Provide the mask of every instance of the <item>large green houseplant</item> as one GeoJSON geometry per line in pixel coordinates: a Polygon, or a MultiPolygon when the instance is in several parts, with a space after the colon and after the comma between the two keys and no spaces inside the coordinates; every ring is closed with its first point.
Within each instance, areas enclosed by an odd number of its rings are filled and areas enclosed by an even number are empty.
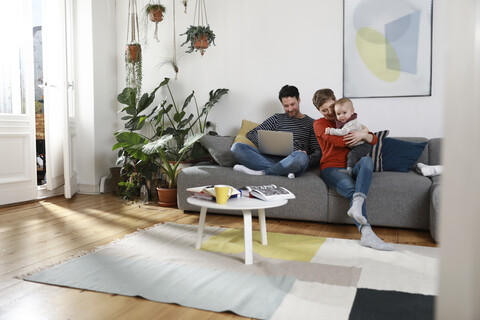
{"type": "MultiPolygon", "coordinates": [[[[117,142],[113,147],[113,151],[119,149],[119,155],[117,163],[121,163],[126,174],[124,181],[130,181],[133,185],[128,186],[138,191],[143,178],[152,182],[158,187],[162,184],[162,176],[166,178],[166,188],[176,189],[176,175],[181,162],[192,160],[202,154],[197,150],[202,150],[198,141],[205,133],[207,120],[210,110],[219,100],[222,96],[228,93],[228,89],[219,89],[210,91],[208,100],[201,108],[197,102],[194,91],[186,98],[182,106],[178,105],[169,85],[170,78],[165,78],[150,94],[144,93],[139,100],[135,88],[125,88],[117,98],[119,102],[126,106],[120,111],[127,114],[121,118],[125,121],[124,129],[114,134],[117,142]],[[155,98],[156,92],[164,86],[167,90],[169,96],[158,105],[150,108],[155,98]],[[195,104],[195,113],[188,112],[188,107],[192,100],[195,104]],[[142,130],[145,125],[150,126],[149,130],[142,130]],[[149,135],[144,135],[145,131],[153,132],[149,135]]],[[[126,196],[135,196],[137,193],[133,193],[126,196]]]]}

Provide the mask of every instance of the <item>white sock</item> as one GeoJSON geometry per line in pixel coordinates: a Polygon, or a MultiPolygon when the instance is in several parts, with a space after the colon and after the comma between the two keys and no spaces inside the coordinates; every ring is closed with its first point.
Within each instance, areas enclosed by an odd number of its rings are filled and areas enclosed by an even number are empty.
{"type": "Polygon", "coordinates": [[[296,177],[295,176],[294,173],[289,173],[288,176],[288,178],[292,179],[296,177]]]}
{"type": "Polygon", "coordinates": [[[386,243],[382,240],[375,234],[370,226],[363,226],[361,229],[362,238],[361,236],[360,244],[363,246],[372,248],[377,250],[388,251],[392,251],[394,250],[394,246],[392,244],[386,243]]]}
{"type": "Polygon", "coordinates": [[[367,219],[363,216],[362,211],[362,207],[365,199],[363,197],[359,196],[355,196],[352,201],[352,205],[348,211],[347,214],[354,219],[360,224],[363,225],[367,224],[367,219]]]}
{"type": "Polygon", "coordinates": [[[443,166],[439,165],[432,166],[426,165],[422,163],[417,163],[416,168],[417,172],[421,173],[424,176],[435,176],[441,174],[443,170],[443,166]]]}
{"type": "Polygon", "coordinates": [[[245,173],[251,175],[263,175],[265,174],[263,170],[256,170],[250,169],[245,166],[237,164],[233,168],[233,170],[245,173]]]}
{"type": "Polygon", "coordinates": [[[346,172],[349,176],[352,176],[353,170],[353,168],[351,167],[347,167],[346,172]]]}

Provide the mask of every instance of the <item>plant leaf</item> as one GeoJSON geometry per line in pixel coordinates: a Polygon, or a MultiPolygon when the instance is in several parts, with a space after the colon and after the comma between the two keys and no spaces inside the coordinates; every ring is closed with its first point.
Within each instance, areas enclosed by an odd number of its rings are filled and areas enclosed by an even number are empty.
{"type": "Polygon", "coordinates": [[[192,93],[185,99],[182,109],[183,110],[187,107],[194,95],[194,91],[192,91],[192,93]]]}
{"type": "Polygon", "coordinates": [[[204,135],[203,133],[196,133],[196,134],[187,138],[183,146],[179,152],[182,153],[192,146],[194,143],[201,139],[204,135]]]}
{"type": "Polygon", "coordinates": [[[152,142],[150,142],[146,144],[142,147],[142,151],[148,155],[153,154],[158,152],[158,149],[163,149],[173,137],[173,135],[167,134],[152,142]]]}
{"type": "Polygon", "coordinates": [[[127,104],[126,105],[135,107],[136,102],[137,90],[138,89],[134,88],[127,87],[123,89],[122,93],[120,93],[117,97],[117,101],[123,104],[127,104]]]}

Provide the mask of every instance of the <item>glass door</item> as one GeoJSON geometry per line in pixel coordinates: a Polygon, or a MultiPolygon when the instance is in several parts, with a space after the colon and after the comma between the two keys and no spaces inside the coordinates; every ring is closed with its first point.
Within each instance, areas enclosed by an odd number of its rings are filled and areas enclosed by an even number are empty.
{"type": "Polygon", "coordinates": [[[36,151],[35,130],[34,86],[32,12],[31,0],[4,1],[0,13],[0,36],[2,40],[2,45],[0,51],[0,182],[0,205],[10,203],[35,199],[37,195],[37,186],[35,158],[36,151]]]}

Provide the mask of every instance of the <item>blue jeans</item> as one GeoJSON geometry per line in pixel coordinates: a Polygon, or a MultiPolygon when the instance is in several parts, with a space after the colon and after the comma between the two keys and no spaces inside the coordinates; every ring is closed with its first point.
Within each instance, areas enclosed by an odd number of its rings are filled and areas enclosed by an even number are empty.
{"type": "Polygon", "coordinates": [[[267,176],[268,175],[286,176],[290,173],[294,173],[296,177],[299,176],[307,170],[309,163],[308,155],[301,151],[295,151],[286,157],[261,154],[258,148],[242,143],[236,143],[231,148],[232,155],[233,155],[237,162],[253,170],[263,170],[267,176]]]}
{"type": "MultiPolygon", "coordinates": [[[[362,207],[362,215],[368,220],[366,209],[366,199],[372,178],[373,166],[372,159],[368,156],[364,156],[355,164],[351,178],[344,170],[344,168],[334,168],[332,167],[323,169],[320,173],[320,176],[327,185],[344,197],[350,200],[350,207],[352,204],[353,197],[359,196],[363,197],[365,200],[362,207]]],[[[360,231],[361,225],[354,220],[360,231]]]]}

